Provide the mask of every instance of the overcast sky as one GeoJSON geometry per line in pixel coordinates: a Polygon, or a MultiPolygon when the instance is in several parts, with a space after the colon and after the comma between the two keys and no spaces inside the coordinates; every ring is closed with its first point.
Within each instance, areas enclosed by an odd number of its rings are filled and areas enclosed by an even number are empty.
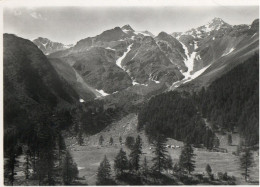
{"type": "Polygon", "coordinates": [[[67,44],[74,44],[81,39],[99,34],[105,30],[113,28],[117,26],[122,26],[126,24],[130,24],[134,30],[139,31],[148,30],[156,35],[162,31],[169,33],[181,31],[186,31],[192,28],[200,26],[207,23],[215,17],[219,17],[229,24],[251,24],[253,20],[259,17],[259,10],[257,6],[239,7],[225,7],[221,6],[221,7],[141,7],[98,7],[60,7],[51,8],[47,7],[35,8],[14,8],[16,9],[5,8],[4,13],[4,33],[13,33],[21,37],[29,39],[34,39],[40,36],[49,38],[53,41],[61,42],[67,44]]]}

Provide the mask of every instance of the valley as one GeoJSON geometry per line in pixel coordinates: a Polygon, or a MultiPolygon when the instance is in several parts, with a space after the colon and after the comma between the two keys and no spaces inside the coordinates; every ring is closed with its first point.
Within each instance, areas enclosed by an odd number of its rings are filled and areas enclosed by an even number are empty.
{"type": "MultiPolygon", "coordinates": [[[[120,145],[119,138],[121,136],[124,142],[127,136],[135,136],[140,135],[142,139],[142,156],[141,160],[142,162],[144,155],[150,163],[153,156],[151,147],[143,131],[137,132],[137,118],[136,114],[130,114],[119,121],[113,123],[99,133],[84,138],[84,145],[80,146],[77,143],[75,137],[68,137],[66,141],[67,146],[70,150],[78,166],[80,179],[82,176],[82,184],[86,183],[89,185],[95,185],[98,166],[104,155],[106,155],[112,167],[116,155],[122,147],[126,152],[129,156],[130,150],[124,145],[120,145]],[[104,145],[100,146],[99,143],[99,138],[102,134],[104,138],[104,145]],[[114,145],[109,145],[109,139],[111,136],[114,140],[114,145]]],[[[227,135],[216,134],[220,140],[220,148],[226,149],[228,153],[216,152],[201,148],[195,148],[194,152],[196,155],[195,159],[196,165],[195,173],[205,173],[205,168],[208,163],[205,160],[209,161],[214,174],[217,178],[217,172],[226,172],[230,175],[236,177],[236,184],[246,185],[239,171],[239,157],[233,154],[236,150],[239,143],[239,134],[232,134],[233,142],[230,147],[227,142],[227,135]]],[[[168,139],[167,145],[181,146],[178,148],[168,148],[169,153],[173,160],[173,164],[178,163],[179,157],[184,143],[173,139],[168,139]]],[[[257,164],[252,168],[252,175],[250,176],[250,180],[254,181],[258,180],[259,172],[259,165],[257,164]]],[[[259,163],[259,158],[257,152],[254,152],[254,163],[259,163]]]]}
{"type": "Polygon", "coordinates": [[[115,25],[92,36],[84,34],[74,45],[68,45],[39,36],[37,39],[31,40],[12,34],[4,33],[4,64],[4,185],[162,185],[259,185],[259,18],[245,24],[232,25],[216,17],[203,25],[181,32],[168,33],[162,30],[155,35],[147,30],[143,31],[137,30],[128,24],[121,26],[115,25]]]}

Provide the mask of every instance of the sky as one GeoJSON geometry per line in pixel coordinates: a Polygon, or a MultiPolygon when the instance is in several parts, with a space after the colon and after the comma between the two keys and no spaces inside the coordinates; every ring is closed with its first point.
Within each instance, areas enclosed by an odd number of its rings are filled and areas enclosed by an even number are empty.
{"type": "Polygon", "coordinates": [[[186,31],[193,28],[203,25],[207,23],[216,17],[222,18],[226,22],[232,25],[241,24],[251,24],[255,18],[259,18],[259,6],[243,6],[237,7],[225,6],[203,7],[190,7],[186,6],[184,7],[33,7],[29,8],[27,7],[5,8],[4,11],[4,33],[12,33],[24,38],[32,40],[38,37],[45,37],[57,42],[60,42],[66,44],[74,44],[78,41],[85,38],[95,36],[106,30],[111,29],[117,26],[123,27],[121,26],[128,24],[136,31],[142,31],[147,30],[156,35],[162,31],[169,33],[186,31]]]}

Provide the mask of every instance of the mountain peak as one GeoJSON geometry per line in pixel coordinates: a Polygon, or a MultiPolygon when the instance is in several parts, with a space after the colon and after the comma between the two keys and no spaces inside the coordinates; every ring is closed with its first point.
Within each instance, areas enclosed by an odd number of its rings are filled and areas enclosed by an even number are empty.
{"type": "Polygon", "coordinates": [[[127,24],[122,27],[120,28],[123,30],[130,31],[134,31],[130,25],[128,24],[127,24]]]}
{"type": "Polygon", "coordinates": [[[167,38],[171,36],[167,33],[163,31],[159,33],[157,37],[158,38],[167,38]]]}
{"type": "Polygon", "coordinates": [[[213,18],[211,22],[225,22],[220,18],[216,17],[214,18],[213,18]]]}
{"type": "Polygon", "coordinates": [[[51,41],[47,38],[41,37],[39,37],[33,40],[35,41],[48,42],[49,42],[51,41]]]}
{"type": "Polygon", "coordinates": [[[221,27],[223,25],[229,25],[227,23],[220,18],[216,17],[212,19],[207,25],[209,25],[211,27],[221,27]]]}

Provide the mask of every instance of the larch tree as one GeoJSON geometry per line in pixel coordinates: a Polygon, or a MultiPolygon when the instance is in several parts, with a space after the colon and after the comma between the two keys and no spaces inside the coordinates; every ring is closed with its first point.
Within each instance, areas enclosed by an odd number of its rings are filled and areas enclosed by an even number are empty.
{"type": "Polygon", "coordinates": [[[168,163],[167,159],[168,157],[168,152],[166,147],[166,143],[167,139],[162,135],[158,135],[154,141],[153,140],[153,144],[152,142],[154,148],[153,152],[154,156],[152,159],[153,164],[152,169],[154,171],[160,173],[164,170],[167,170],[168,168],[168,163]]]}
{"type": "Polygon", "coordinates": [[[129,168],[128,164],[129,166],[128,160],[126,154],[126,152],[121,148],[114,161],[114,168],[117,176],[119,176],[123,174],[124,174],[125,171],[129,169],[129,168]]]}
{"type": "Polygon", "coordinates": [[[111,167],[107,158],[106,155],[105,156],[98,169],[97,176],[97,180],[96,184],[99,185],[108,185],[110,183],[111,177],[111,167]]]}
{"type": "Polygon", "coordinates": [[[113,139],[114,138],[110,137],[109,144],[112,145],[113,145],[113,139]]]}
{"type": "Polygon", "coordinates": [[[71,185],[74,180],[78,177],[78,172],[77,165],[74,163],[72,158],[69,152],[67,151],[63,160],[62,169],[62,177],[64,185],[71,185]]]}
{"type": "Polygon", "coordinates": [[[146,157],[144,157],[144,159],[142,167],[142,174],[147,181],[147,179],[149,173],[149,169],[146,157]]]}
{"type": "Polygon", "coordinates": [[[228,134],[228,145],[232,145],[232,135],[230,134],[228,134]]]}
{"type": "Polygon", "coordinates": [[[142,152],[142,141],[139,135],[137,136],[139,137],[137,137],[134,145],[129,156],[129,160],[130,168],[131,170],[135,170],[137,172],[139,170],[140,166],[140,159],[142,152]]]}
{"type": "Polygon", "coordinates": [[[245,178],[245,181],[247,181],[249,176],[250,170],[250,169],[254,164],[253,156],[251,151],[249,150],[251,149],[246,148],[246,150],[245,148],[241,154],[240,161],[240,167],[242,170],[242,174],[245,178]]]}
{"type": "Polygon", "coordinates": [[[182,170],[188,171],[189,174],[195,170],[195,162],[194,160],[195,154],[193,153],[193,149],[191,145],[189,144],[185,144],[185,145],[182,151],[181,152],[180,158],[179,161],[179,165],[182,170]]]}
{"type": "Polygon", "coordinates": [[[104,139],[102,135],[101,135],[99,139],[99,145],[103,145],[104,139]]]}

